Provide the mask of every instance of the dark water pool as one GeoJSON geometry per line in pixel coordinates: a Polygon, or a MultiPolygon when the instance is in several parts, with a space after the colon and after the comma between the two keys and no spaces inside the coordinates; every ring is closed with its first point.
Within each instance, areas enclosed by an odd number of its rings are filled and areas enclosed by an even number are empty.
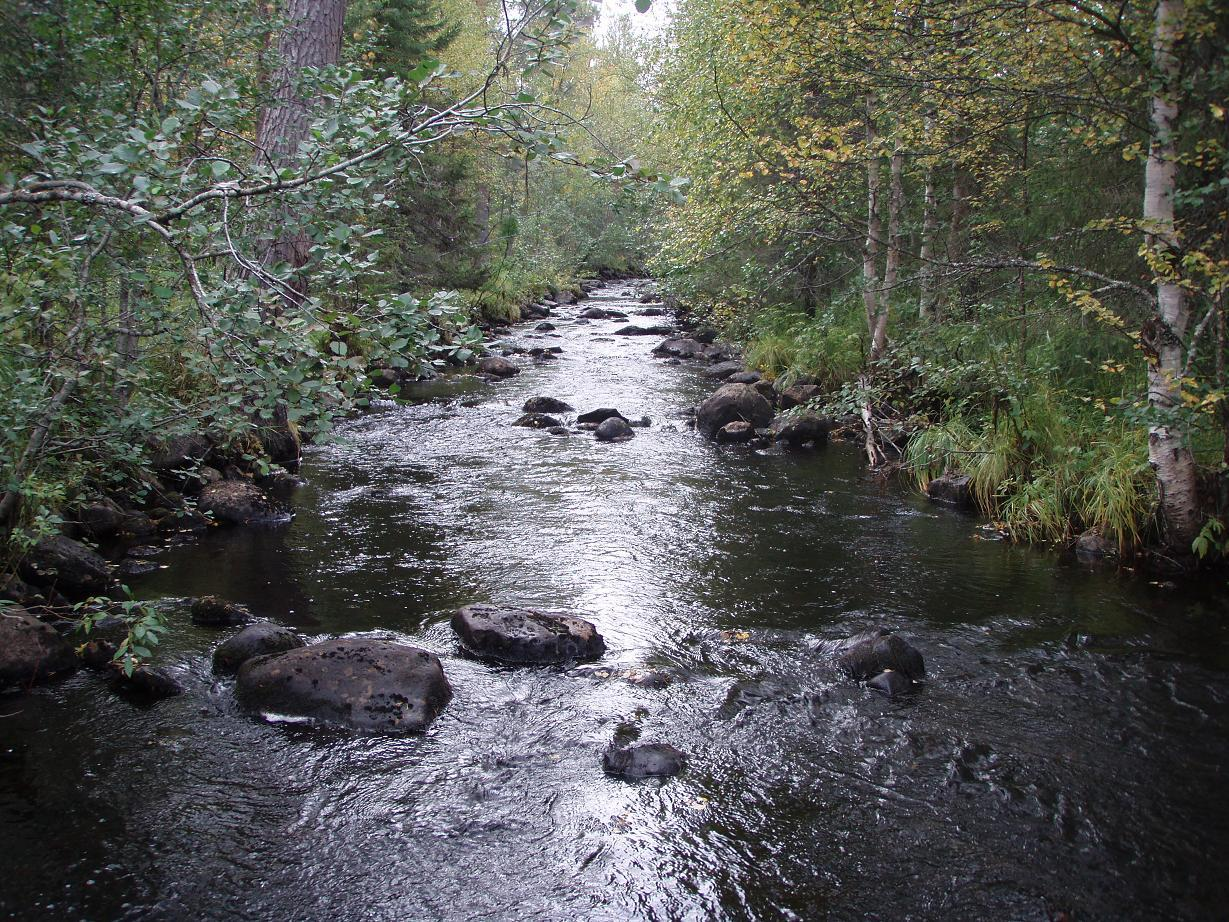
{"type": "MultiPolygon", "coordinates": [[[[442,657],[456,697],[430,732],[418,738],[363,737],[258,721],[235,708],[231,684],[210,675],[210,652],[223,635],[192,626],[179,610],[163,661],[180,673],[189,693],[142,710],[114,697],[87,673],[0,703],[0,917],[20,919],[493,919],[593,920],[958,919],[1221,919],[1229,912],[1228,607],[1214,586],[1177,589],[982,539],[976,523],[866,478],[857,451],[837,445],[806,454],[759,454],[710,446],[687,429],[678,414],[712,389],[696,368],[662,366],[648,355],[654,338],[611,336],[617,321],[575,324],[565,308],[555,335],[520,329],[520,344],[563,347],[562,357],[494,386],[466,376],[421,386],[411,406],[384,406],[344,427],[342,443],[311,452],[293,524],[281,529],[222,532],[164,555],[168,568],[139,585],[150,598],[220,593],[313,636],[375,633],[429,647],[442,657]],[[579,610],[598,624],[609,645],[601,674],[586,677],[551,669],[492,668],[460,656],[446,622],[453,608],[480,600],[579,610]],[[891,702],[845,680],[833,667],[826,643],[874,625],[904,631],[925,654],[931,678],[916,697],[891,702]],[[610,444],[510,427],[525,399],[537,393],[653,418],[631,443],[610,444]],[[689,751],[691,770],[668,783],[625,784],[602,775],[600,753],[618,729],[689,751]],[[665,689],[638,688],[623,676],[650,668],[675,669],[680,679],[665,689]]],[[[593,301],[636,309],[617,283],[593,301]]]]}

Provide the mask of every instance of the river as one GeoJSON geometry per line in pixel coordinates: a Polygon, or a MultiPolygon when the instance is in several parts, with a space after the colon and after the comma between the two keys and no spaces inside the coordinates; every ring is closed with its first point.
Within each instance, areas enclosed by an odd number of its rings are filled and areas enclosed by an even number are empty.
{"type": "MultiPolygon", "coordinates": [[[[492,384],[464,374],[414,386],[405,405],[387,402],[340,427],[340,442],[309,450],[290,526],[217,532],[162,555],[166,568],[137,585],[149,599],[221,594],[314,638],[359,632],[405,640],[439,653],[456,697],[422,737],[364,736],[261,721],[235,706],[232,681],[213,677],[209,655],[224,634],[192,625],[182,607],[168,601],[173,631],[161,656],[187,686],[187,694],[142,709],[114,696],[89,672],[0,701],[0,918],[15,919],[711,920],[842,919],[1222,919],[1229,903],[1229,648],[1225,596],[1210,586],[1177,587],[990,539],[975,521],[869,477],[852,446],[780,454],[711,445],[687,428],[682,413],[714,388],[697,367],[665,365],[648,354],[656,338],[611,336],[619,321],[574,322],[577,307],[559,309],[554,334],[520,324],[511,338],[525,346],[562,346],[557,361],[523,363],[520,376],[492,384]],[[597,624],[609,648],[597,672],[493,667],[462,656],[446,623],[454,608],[482,600],[578,611],[597,624]],[[929,679],[916,695],[890,701],[846,679],[832,664],[831,641],[878,625],[901,631],[925,654],[929,679]],[[629,442],[610,444],[510,426],[527,397],[542,394],[653,420],[629,442]],[[688,772],[665,782],[628,783],[602,774],[600,754],[617,731],[676,745],[691,756],[688,772]],[[666,688],[642,687],[626,679],[653,668],[676,675],[666,688]]],[[[585,303],[637,310],[617,282],[585,303]]]]}

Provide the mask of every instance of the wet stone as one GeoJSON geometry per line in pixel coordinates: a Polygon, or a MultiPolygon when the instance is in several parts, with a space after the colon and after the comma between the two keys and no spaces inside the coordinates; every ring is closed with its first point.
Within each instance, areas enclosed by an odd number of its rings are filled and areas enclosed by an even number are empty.
{"type": "Polygon", "coordinates": [[[477,603],[458,610],[451,619],[451,626],[465,649],[478,657],[504,663],[523,664],[555,664],[593,659],[605,653],[604,641],[592,623],[579,617],[517,608],[507,608],[477,603]]]}
{"type": "Polygon", "coordinates": [[[687,765],[687,756],[674,746],[664,743],[637,743],[629,746],[612,745],[603,753],[602,762],[604,771],[608,774],[629,780],[670,777],[682,771],[687,765]]]}

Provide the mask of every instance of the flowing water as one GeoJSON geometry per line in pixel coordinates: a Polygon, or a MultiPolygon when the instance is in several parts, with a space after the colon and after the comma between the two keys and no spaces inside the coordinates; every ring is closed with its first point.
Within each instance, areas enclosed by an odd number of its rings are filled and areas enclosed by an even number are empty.
{"type": "MultiPolygon", "coordinates": [[[[520,377],[492,384],[464,375],[415,386],[409,405],[383,405],[341,427],[342,442],[310,451],[292,525],[221,532],[163,555],[168,568],[138,585],[149,598],[219,593],[316,638],[354,633],[397,638],[440,654],[456,696],[429,733],[416,737],[365,736],[263,722],[236,708],[232,683],[211,675],[210,653],[223,634],[192,626],[179,607],[162,661],[179,673],[188,693],[143,709],[113,696],[88,672],[0,703],[0,917],[28,919],[698,919],[1219,919],[1229,911],[1227,606],[1212,586],[1177,588],[980,538],[978,523],[868,478],[853,447],[776,454],[715,447],[688,430],[680,413],[713,389],[698,368],[664,366],[648,354],[655,338],[610,336],[619,322],[573,323],[577,308],[560,309],[556,334],[517,329],[520,344],[563,347],[558,361],[525,364],[520,377]],[[453,608],[478,600],[580,611],[597,624],[609,648],[597,671],[492,667],[461,656],[446,622],[453,608]],[[830,641],[876,625],[904,632],[925,654],[930,677],[917,695],[889,701],[844,678],[832,664],[830,641]],[[536,393],[653,418],[629,443],[610,444],[509,426],[536,393]],[[631,784],[604,776],[599,755],[617,732],[677,745],[692,757],[687,773],[668,781],[631,784]],[[668,688],[646,688],[627,679],[652,668],[675,673],[668,688]]],[[[636,310],[618,282],[589,302],[636,310]]]]}

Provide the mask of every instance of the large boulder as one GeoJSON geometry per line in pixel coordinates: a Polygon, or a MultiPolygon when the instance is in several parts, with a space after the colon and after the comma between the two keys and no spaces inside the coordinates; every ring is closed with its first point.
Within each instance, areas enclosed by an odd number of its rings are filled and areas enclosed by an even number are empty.
{"type": "Polygon", "coordinates": [[[591,306],[579,312],[578,317],[593,320],[608,319],[612,314],[605,309],[595,306],[591,306]]]}
{"type": "Polygon", "coordinates": [[[218,524],[233,525],[245,525],[280,520],[286,517],[256,485],[246,480],[226,480],[207,484],[202,488],[198,501],[198,510],[211,516],[218,524]]]}
{"type": "Polygon", "coordinates": [[[735,345],[718,342],[703,346],[701,355],[710,362],[717,363],[734,360],[741,358],[741,350],[735,345]]]}
{"type": "Polygon", "coordinates": [[[235,695],[246,706],[266,714],[309,719],[317,724],[377,732],[420,732],[426,730],[453,696],[438,657],[426,651],[393,641],[359,638],[342,638],[249,660],[239,668],[235,695]]]}
{"type": "Polygon", "coordinates": [[[451,626],[466,649],[478,657],[505,663],[528,664],[554,664],[597,658],[605,652],[605,643],[593,624],[578,617],[524,609],[475,604],[459,609],[451,618],[451,626]]]}
{"type": "Polygon", "coordinates": [[[745,370],[742,361],[728,361],[716,364],[707,369],[704,373],[706,377],[718,379],[726,379],[733,375],[737,374],[745,370]]]}
{"type": "Polygon", "coordinates": [[[720,443],[731,444],[748,443],[756,434],[751,424],[741,420],[737,420],[726,424],[715,433],[715,440],[720,443]]]}
{"type": "Polygon", "coordinates": [[[878,630],[849,638],[840,645],[837,662],[854,680],[867,681],[887,670],[897,672],[911,680],[920,680],[926,674],[923,658],[918,650],[898,635],[878,630]]]}
{"type": "Polygon", "coordinates": [[[769,427],[774,440],[796,446],[808,442],[825,442],[835,423],[831,418],[812,413],[798,412],[781,413],[773,419],[769,427]]]}
{"type": "Polygon", "coordinates": [[[264,450],[271,461],[277,464],[289,467],[296,467],[301,459],[301,439],[296,428],[289,425],[262,427],[259,431],[258,436],[264,450]]]}
{"type": "Polygon", "coordinates": [[[598,425],[594,433],[597,440],[610,442],[615,441],[624,441],[635,437],[635,432],[627,420],[616,416],[607,419],[598,425]]]}
{"type": "Polygon", "coordinates": [[[730,422],[743,421],[749,423],[753,429],[765,427],[773,420],[773,407],[753,386],[746,384],[726,384],[697,407],[697,428],[710,437],[730,422]]]}
{"type": "Polygon", "coordinates": [[[648,743],[623,746],[614,743],[604,752],[602,761],[605,773],[634,781],[654,777],[669,777],[677,774],[686,767],[687,759],[685,754],[673,746],[663,743],[648,743]]]}
{"type": "Polygon", "coordinates": [[[184,690],[183,686],[173,674],[167,670],[157,667],[142,665],[129,674],[112,664],[110,675],[112,687],[119,693],[142,703],[149,703],[182,694],[184,690]]]}
{"type": "Polygon", "coordinates": [[[496,356],[487,356],[479,361],[478,366],[479,373],[493,377],[502,378],[514,376],[520,374],[520,368],[516,365],[504,358],[496,356]]]}
{"type": "Polygon", "coordinates": [[[822,396],[824,390],[817,385],[796,384],[780,392],[780,406],[784,410],[803,405],[822,396]]]}
{"type": "Polygon", "coordinates": [[[122,530],[128,513],[110,499],[102,499],[79,506],[73,514],[72,519],[86,536],[95,540],[110,538],[122,530]]]}
{"type": "Polygon", "coordinates": [[[762,380],[762,376],[760,372],[752,370],[738,372],[729,376],[727,379],[730,383],[755,384],[762,380]]]}
{"type": "Polygon", "coordinates": [[[562,400],[548,396],[536,396],[528,399],[522,409],[524,413],[559,413],[572,412],[574,408],[562,400]]]}
{"type": "Polygon", "coordinates": [[[174,437],[156,446],[151,461],[153,468],[163,476],[178,472],[194,470],[209,456],[214,447],[213,440],[205,434],[193,433],[174,437]]]}
{"type": "Polygon", "coordinates": [[[213,653],[213,665],[215,672],[232,675],[247,661],[259,656],[284,652],[304,647],[304,641],[291,629],[268,622],[259,622],[247,626],[218,646],[213,653]]]}
{"type": "Polygon", "coordinates": [[[11,606],[0,609],[0,689],[16,686],[27,686],[61,673],[70,672],[77,668],[78,661],[71,643],[50,626],[40,621],[20,607],[11,606]]]}
{"type": "Polygon", "coordinates": [[[971,477],[954,472],[948,471],[942,475],[929,481],[926,488],[927,495],[933,501],[965,508],[971,508],[975,505],[971,489],[971,477]]]}
{"type": "Polygon", "coordinates": [[[42,538],[26,554],[19,565],[22,578],[33,584],[55,590],[71,600],[79,600],[104,593],[110,588],[112,580],[107,563],[98,553],[85,545],[61,535],[42,538]]]}
{"type": "Polygon", "coordinates": [[[653,354],[660,357],[691,358],[703,355],[706,348],[703,344],[691,338],[685,337],[672,337],[665,340],[653,349],[653,354]]]}

